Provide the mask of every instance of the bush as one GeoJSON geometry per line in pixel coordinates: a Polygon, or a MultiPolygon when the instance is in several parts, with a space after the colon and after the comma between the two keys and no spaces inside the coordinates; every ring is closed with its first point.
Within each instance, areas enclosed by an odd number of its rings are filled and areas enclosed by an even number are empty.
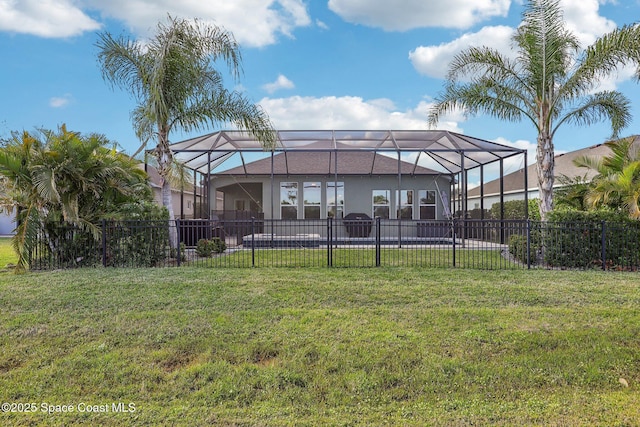
{"type": "Polygon", "coordinates": [[[603,243],[606,268],[623,269],[637,264],[640,254],[640,221],[629,219],[626,215],[616,212],[604,210],[594,211],[557,210],[549,213],[549,221],[544,232],[545,262],[551,266],[570,268],[602,267],[603,259],[603,243]]]}
{"type": "MultiPolygon", "coordinates": [[[[504,219],[509,220],[518,220],[525,219],[524,200],[513,200],[504,202],[504,219]]],[[[529,219],[534,220],[538,220],[540,219],[538,199],[528,199],[528,209],[529,219]]],[[[500,203],[494,203],[489,210],[489,217],[493,219],[500,219],[500,203]]]]}
{"type": "MultiPolygon", "coordinates": [[[[180,252],[180,260],[184,262],[185,261],[187,260],[186,251],[186,246],[182,241],[179,246],[180,252]]],[[[177,259],[177,250],[175,249],[171,249],[170,253],[171,257],[172,258],[177,259]]]]}
{"type": "MultiPolygon", "coordinates": [[[[527,240],[526,236],[520,235],[511,235],[509,239],[509,252],[517,261],[527,264],[527,240]]],[[[529,262],[535,262],[535,256],[531,256],[536,253],[532,249],[529,258],[529,262]]]]}
{"type": "Polygon", "coordinates": [[[152,267],[160,264],[166,260],[169,247],[169,233],[168,212],[165,208],[148,201],[142,201],[128,204],[121,207],[119,214],[107,222],[107,266],[114,266],[152,267]]]}
{"type": "Polygon", "coordinates": [[[205,239],[201,239],[197,242],[196,251],[197,255],[201,257],[210,257],[214,253],[218,254],[224,252],[226,249],[226,243],[219,238],[216,237],[209,240],[205,239]]]}

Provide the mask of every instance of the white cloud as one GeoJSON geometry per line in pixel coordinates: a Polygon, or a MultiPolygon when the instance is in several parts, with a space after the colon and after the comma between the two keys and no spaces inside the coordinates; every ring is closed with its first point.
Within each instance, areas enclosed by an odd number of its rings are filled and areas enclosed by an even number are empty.
{"type": "Polygon", "coordinates": [[[91,18],[74,4],[78,3],[71,0],[21,0],[17,1],[3,0],[0,4],[0,31],[30,34],[42,37],[53,38],[60,38],[76,36],[86,31],[96,31],[102,25],[91,18]]]}
{"type": "MultiPolygon", "coordinates": [[[[281,129],[369,129],[373,130],[386,129],[427,129],[427,114],[430,104],[424,101],[419,104],[414,108],[403,111],[398,111],[390,100],[380,99],[366,101],[359,97],[346,96],[342,97],[329,96],[320,98],[295,96],[286,98],[264,98],[259,103],[269,115],[276,128],[281,129]]],[[[442,121],[439,128],[458,132],[462,132],[454,122],[442,121]]]]}
{"type": "Polygon", "coordinates": [[[535,159],[537,146],[536,142],[531,142],[527,140],[520,140],[512,141],[505,139],[507,138],[499,137],[491,141],[503,145],[520,149],[526,149],[528,153],[528,161],[530,164],[535,163],[535,159]]]}
{"type": "Polygon", "coordinates": [[[274,82],[263,85],[263,87],[268,93],[272,94],[277,91],[283,89],[292,89],[295,87],[294,83],[285,76],[280,74],[274,82]]]}
{"type": "Polygon", "coordinates": [[[103,18],[112,18],[122,21],[136,34],[144,37],[154,33],[157,22],[166,20],[167,14],[187,18],[197,18],[223,27],[232,32],[237,40],[244,46],[264,46],[275,43],[280,34],[291,38],[295,28],[312,25],[303,0],[206,0],[184,0],[179,2],[169,0],[0,0],[0,31],[7,31],[31,34],[43,37],[68,37],[100,29],[102,25],[87,14],[87,10],[97,11],[103,18]]]}
{"type": "MultiPolygon", "coordinates": [[[[514,148],[523,149],[527,151],[527,161],[528,165],[536,163],[536,143],[525,140],[520,140],[512,141],[502,137],[499,137],[490,141],[492,142],[514,148]]],[[[524,169],[524,156],[519,155],[510,157],[504,160],[503,165],[505,175],[524,169]]],[[[487,182],[491,180],[499,178],[500,174],[500,166],[499,162],[494,162],[484,167],[484,181],[487,182]]],[[[469,189],[478,186],[480,181],[480,170],[471,170],[469,176],[470,182],[477,181],[476,183],[470,185],[469,189]]]]}
{"type": "Polygon", "coordinates": [[[186,18],[195,18],[221,26],[232,32],[241,45],[259,47],[275,43],[279,34],[291,37],[295,28],[311,25],[311,21],[303,0],[209,0],[205,1],[195,0],[186,0],[178,2],[174,0],[155,0],[151,2],[147,0],[83,0],[91,7],[101,11],[102,15],[123,21],[137,34],[147,36],[155,30],[157,22],[165,20],[168,14],[186,18]]]}
{"type": "Polygon", "coordinates": [[[388,31],[403,31],[415,28],[432,27],[461,28],[469,28],[475,24],[496,16],[506,17],[511,3],[511,0],[451,0],[445,1],[405,0],[400,3],[387,0],[329,0],[329,8],[348,22],[383,28],[388,31]]]}
{"type": "Polygon", "coordinates": [[[450,63],[455,55],[468,48],[474,46],[488,46],[506,54],[513,53],[511,47],[511,38],[514,32],[513,28],[505,26],[493,26],[491,27],[485,27],[478,32],[466,34],[448,43],[444,43],[437,46],[420,46],[409,53],[409,58],[415,69],[420,73],[432,77],[441,78],[445,77],[450,63]]]}
{"type": "MultiPolygon", "coordinates": [[[[409,58],[416,70],[421,74],[437,78],[444,78],[450,63],[456,54],[472,46],[487,46],[495,49],[513,58],[518,53],[512,49],[511,39],[515,29],[507,26],[488,26],[475,33],[468,33],[450,42],[438,45],[420,46],[409,53],[409,58]]],[[[601,36],[615,29],[616,23],[599,14],[599,0],[561,0],[561,6],[563,10],[567,28],[577,36],[584,48],[593,43],[601,36]]],[[[620,69],[612,75],[602,80],[594,91],[607,90],[615,90],[620,83],[633,78],[635,69],[629,66],[620,69]]]]}
{"type": "Polygon", "coordinates": [[[322,21],[317,19],[316,22],[316,26],[321,29],[324,30],[328,30],[329,28],[329,27],[326,23],[322,21]]]}
{"type": "Polygon", "coordinates": [[[70,94],[66,94],[61,97],[54,97],[50,98],[49,103],[49,105],[53,108],[60,108],[64,107],[70,103],[73,98],[70,94]]]}
{"type": "Polygon", "coordinates": [[[595,42],[597,38],[608,32],[613,31],[616,27],[616,23],[604,17],[599,15],[599,4],[602,1],[594,0],[561,0],[561,6],[564,11],[564,16],[568,29],[577,35],[584,47],[585,47],[595,42]]]}

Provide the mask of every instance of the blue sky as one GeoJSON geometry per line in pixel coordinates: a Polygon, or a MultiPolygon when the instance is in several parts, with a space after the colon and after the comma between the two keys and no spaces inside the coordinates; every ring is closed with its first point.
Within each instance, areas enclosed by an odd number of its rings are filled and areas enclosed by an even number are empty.
{"type": "MultiPolygon", "coordinates": [[[[237,89],[265,109],[278,129],[425,129],[428,106],[443,87],[443,76],[453,55],[469,45],[487,45],[509,52],[509,36],[521,19],[522,1],[498,0],[233,0],[182,1],[166,0],[0,0],[0,36],[2,100],[0,107],[0,137],[6,137],[14,130],[54,129],[64,122],[70,130],[103,133],[131,154],[138,146],[129,117],[135,101],[125,92],[108,87],[101,76],[96,57],[97,32],[126,33],[143,40],[167,14],[211,21],[231,31],[242,46],[244,74],[238,82],[228,79],[226,84],[237,89]]],[[[617,26],[640,20],[640,2],[636,0],[562,0],[567,24],[586,45],[617,26]]],[[[441,122],[439,127],[502,143],[533,149],[536,136],[531,124],[500,122],[487,117],[450,116],[441,122]]],[[[606,124],[583,128],[565,127],[556,135],[556,150],[565,152],[603,142],[611,133],[606,124]]],[[[619,89],[632,100],[634,121],[622,134],[640,134],[640,84],[632,80],[632,70],[626,68],[601,87],[619,89]]],[[[190,136],[177,132],[170,135],[173,143],[190,136]]],[[[230,127],[223,124],[206,132],[230,127]]]]}

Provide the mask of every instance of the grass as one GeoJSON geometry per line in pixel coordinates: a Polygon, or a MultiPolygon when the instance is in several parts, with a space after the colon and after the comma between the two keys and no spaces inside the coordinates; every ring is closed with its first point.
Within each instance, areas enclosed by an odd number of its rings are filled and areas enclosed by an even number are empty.
{"type": "Polygon", "coordinates": [[[450,269],[389,268],[373,269],[219,269],[187,268],[126,270],[102,268],[16,276],[11,274],[0,275],[0,401],[35,404],[36,413],[0,413],[0,425],[220,425],[224,426],[489,425],[637,425],[640,418],[640,282],[636,273],[544,271],[481,271],[450,269]],[[64,409],[54,405],[71,405],[75,412],[47,414],[43,409],[64,409]],[[102,413],[86,412],[86,405],[109,410],[102,413]],[[116,412],[120,403],[136,412],[116,412]]]}
{"type": "Polygon", "coordinates": [[[7,265],[11,264],[15,265],[17,262],[17,256],[11,244],[11,238],[4,237],[0,237],[0,271],[6,267],[7,265]]]}
{"type": "MultiPolygon", "coordinates": [[[[496,269],[522,269],[527,267],[508,260],[503,257],[498,249],[492,250],[457,249],[455,253],[450,249],[432,248],[382,248],[380,252],[380,265],[386,267],[414,267],[445,268],[454,266],[465,268],[496,269]]],[[[327,249],[308,249],[291,248],[287,249],[257,249],[254,254],[249,250],[229,251],[221,256],[189,260],[184,264],[193,266],[226,267],[325,267],[329,264],[327,249]]],[[[336,267],[374,267],[376,263],[376,250],[369,248],[337,248],[332,250],[331,257],[331,266],[336,267]]]]}

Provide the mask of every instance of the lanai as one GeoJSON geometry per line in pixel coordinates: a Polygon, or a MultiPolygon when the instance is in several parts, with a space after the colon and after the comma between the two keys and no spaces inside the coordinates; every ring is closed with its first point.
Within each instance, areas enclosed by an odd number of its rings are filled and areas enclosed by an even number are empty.
{"type": "MultiPolygon", "coordinates": [[[[338,159],[342,152],[373,152],[371,170],[374,170],[377,154],[395,157],[398,163],[398,188],[401,188],[402,176],[401,166],[410,158],[416,168],[425,167],[450,175],[457,184],[455,202],[458,210],[466,218],[469,170],[479,169],[481,189],[487,166],[497,164],[498,180],[504,182],[504,161],[515,156],[522,156],[525,165],[528,153],[524,150],[453,132],[440,130],[278,130],[276,146],[266,150],[261,143],[249,133],[240,131],[219,131],[171,144],[176,159],[192,170],[196,181],[203,183],[207,216],[211,212],[212,202],[209,186],[211,176],[226,169],[240,166],[245,169],[251,157],[269,157],[273,160],[275,155],[283,155],[288,169],[288,154],[295,152],[324,152],[329,154],[331,164],[327,164],[327,172],[339,176],[338,159]]],[[[484,210],[483,199],[481,194],[481,209],[484,210]]],[[[526,184],[528,176],[522,177],[526,184]]],[[[528,205],[525,195],[525,210],[528,205]]]]}

